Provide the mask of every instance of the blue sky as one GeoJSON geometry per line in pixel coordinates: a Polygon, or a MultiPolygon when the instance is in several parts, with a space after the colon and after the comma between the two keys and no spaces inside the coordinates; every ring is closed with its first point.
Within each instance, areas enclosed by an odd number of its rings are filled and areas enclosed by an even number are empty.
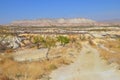
{"type": "Polygon", "coordinates": [[[0,24],[10,23],[11,22],[16,20],[31,19],[48,18],[74,18],[78,17],[83,18],[89,18],[95,20],[101,20],[116,19],[120,19],[120,0],[0,0],[0,24]]]}

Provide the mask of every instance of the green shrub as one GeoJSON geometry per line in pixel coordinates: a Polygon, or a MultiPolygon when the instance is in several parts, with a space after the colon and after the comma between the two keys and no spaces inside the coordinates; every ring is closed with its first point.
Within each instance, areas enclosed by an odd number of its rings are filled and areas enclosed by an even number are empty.
{"type": "Polygon", "coordinates": [[[63,36],[59,36],[58,38],[57,36],[57,39],[61,44],[62,45],[64,46],[70,42],[70,39],[67,37],[63,36]]]}
{"type": "Polygon", "coordinates": [[[33,39],[33,43],[38,44],[36,43],[44,42],[44,38],[40,36],[34,36],[33,39]]]}
{"type": "Polygon", "coordinates": [[[49,66],[49,70],[53,70],[57,69],[57,66],[54,64],[50,64],[49,66]]]}

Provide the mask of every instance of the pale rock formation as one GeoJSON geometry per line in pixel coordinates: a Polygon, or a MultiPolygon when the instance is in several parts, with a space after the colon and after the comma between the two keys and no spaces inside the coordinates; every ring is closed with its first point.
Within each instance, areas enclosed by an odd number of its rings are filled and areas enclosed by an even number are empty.
{"type": "Polygon", "coordinates": [[[68,19],[61,18],[57,19],[46,19],[32,20],[25,20],[15,21],[10,24],[13,25],[26,26],[78,26],[83,25],[84,26],[88,25],[92,25],[96,23],[94,20],[82,18],[70,18],[68,19]]]}

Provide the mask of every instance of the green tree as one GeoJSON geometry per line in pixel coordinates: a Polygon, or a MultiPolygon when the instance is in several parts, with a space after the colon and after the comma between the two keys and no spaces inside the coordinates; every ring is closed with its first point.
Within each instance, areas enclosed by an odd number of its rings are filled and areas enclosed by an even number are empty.
{"type": "Polygon", "coordinates": [[[33,41],[37,46],[38,49],[40,45],[45,48],[48,48],[48,50],[46,54],[46,59],[49,60],[49,56],[48,58],[49,52],[51,48],[56,46],[56,42],[55,38],[47,37],[46,38],[39,36],[35,36],[33,39],[33,41]]]}
{"type": "Polygon", "coordinates": [[[36,45],[39,50],[40,45],[45,42],[44,38],[41,36],[34,36],[33,39],[33,43],[36,44],[36,45]]]}
{"type": "Polygon", "coordinates": [[[68,37],[62,36],[58,36],[57,39],[61,44],[63,46],[64,46],[70,42],[70,39],[68,37]]]}
{"type": "Polygon", "coordinates": [[[47,61],[48,60],[49,60],[48,54],[49,56],[49,50],[50,52],[51,48],[56,46],[56,40],[55,39],[50,37],[46,37],[45,41],[43,42],[43,46],[47,48],[48,48],[48,50],[46,54],[47,61]]]}

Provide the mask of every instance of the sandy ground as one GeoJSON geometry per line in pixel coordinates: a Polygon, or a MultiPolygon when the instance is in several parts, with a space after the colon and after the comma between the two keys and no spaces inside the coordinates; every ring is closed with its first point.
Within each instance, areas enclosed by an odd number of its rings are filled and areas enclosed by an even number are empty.
{"type": "Polygon", "coordinates": [[[47,49],[25,49],[27,50],[18,51],[15,53],[14,54],[14,60],[19,61],[28,61],[37,60],[41,59],[46,58],[47,49]]]}
{"type": "Polygon", "coordinates": [[[83,47],[80,53],[80,55],[75,62],[70,65],[59,68],[51,73],[50,75],[51,79],[49,80],[120,80],[120,71],[116,68],[118,68],[118,65],[114,63],[109,65],[106,61],[101,59],[99,56],[99,52],[95,49],[91,47],[91,46],[86,43],[83,43],[82,45],[83,47]]]}

